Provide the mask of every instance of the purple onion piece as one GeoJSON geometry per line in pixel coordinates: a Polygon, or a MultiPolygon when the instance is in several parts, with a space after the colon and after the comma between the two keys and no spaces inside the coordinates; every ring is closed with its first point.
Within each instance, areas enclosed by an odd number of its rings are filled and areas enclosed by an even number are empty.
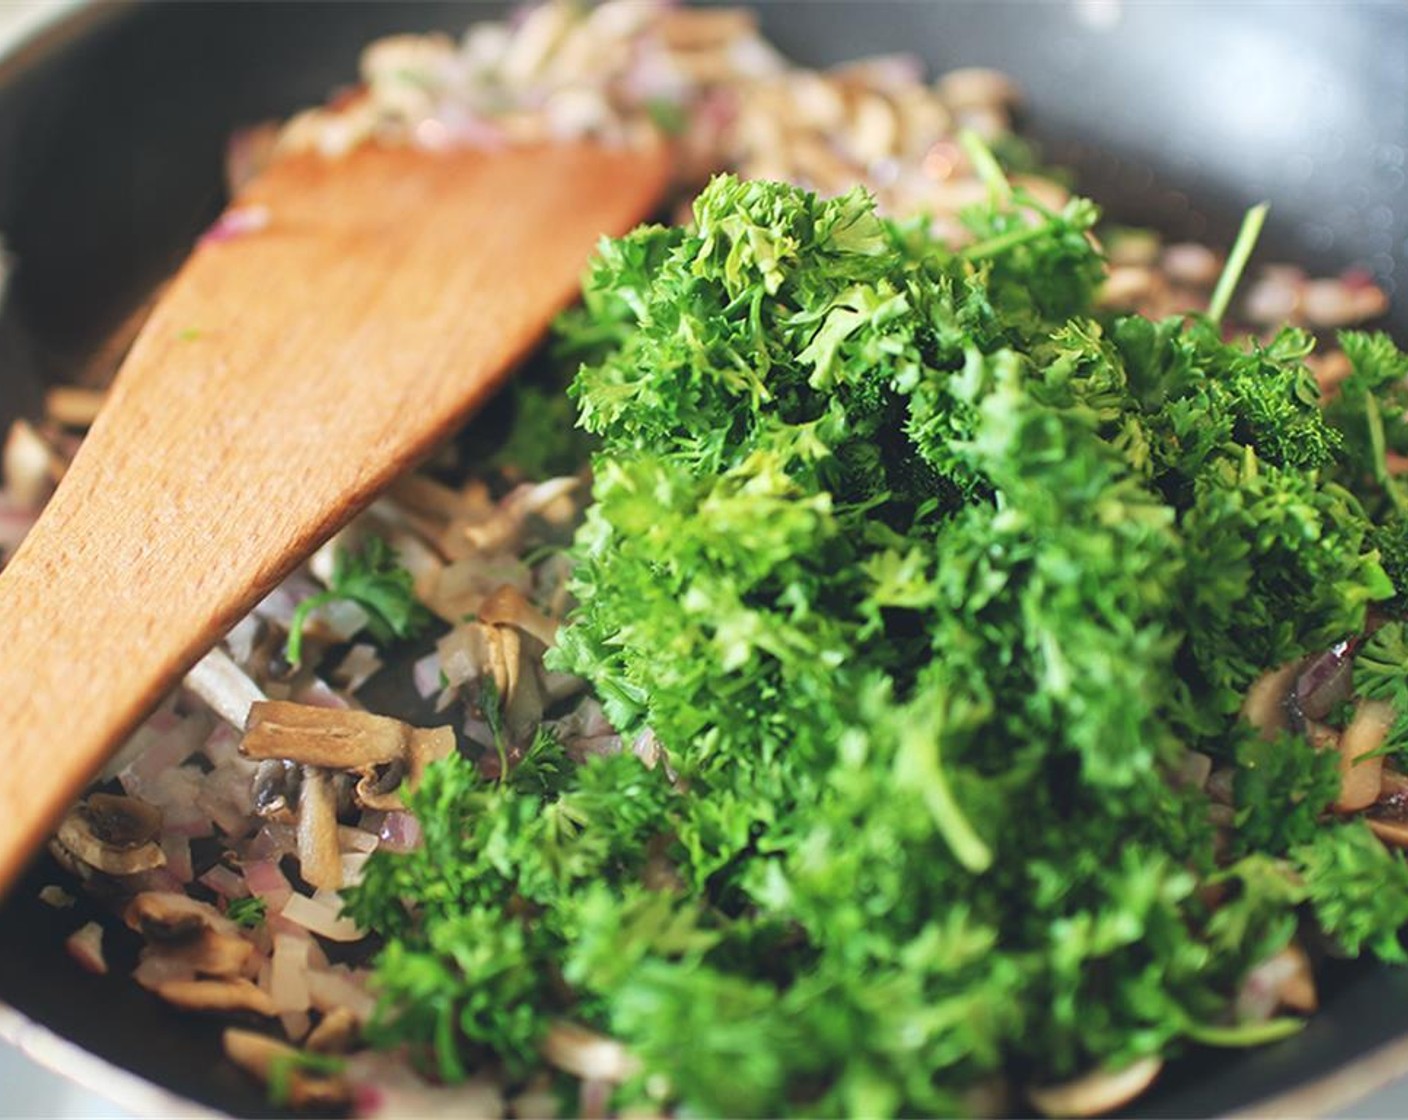
{"type": "Polygon", "coordinates": [[[1353,653],[1357,642],[1346,639],[1320,655],[1311,658],[1299,676],[1289,699],[1293,722],[1303,722],[1304,719],[1322,720],[1340,703],[1350,698],[1352,687],[1353,653]],[[1297,713],[1303,718],[1299,721],[1295,719],[1297,713]]]}

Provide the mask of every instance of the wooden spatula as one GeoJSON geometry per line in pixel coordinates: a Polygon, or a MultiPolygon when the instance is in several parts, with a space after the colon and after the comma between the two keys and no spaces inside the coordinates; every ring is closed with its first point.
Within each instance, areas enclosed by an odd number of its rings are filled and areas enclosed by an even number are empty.
{"type": "Polygon", "coordinates": [[[556,146],[503,152],[434,154],[368,148],[335,163],[301,155],[279,161],[239,199],[242,213],[268,213],[264,229],[199,245],[158,305],[119,374],[109,400],[46,511],[0,578],[0,893],[6,888],[73,798],[162,694],[256,602],[393,479],[445,438],[488,396],[577,292],[582,270],[601,235],[619,234],[649,214],[667,180],[667,153],[556,146]]]}

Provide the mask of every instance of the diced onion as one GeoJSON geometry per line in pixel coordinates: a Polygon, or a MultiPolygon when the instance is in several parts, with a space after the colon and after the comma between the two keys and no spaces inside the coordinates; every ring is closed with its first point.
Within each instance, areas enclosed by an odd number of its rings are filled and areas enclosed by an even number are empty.
{"type": "Polygon", "coordinates": [[[342,903],[337,894],[320,893],[312,898],[295,893],[288,898],[281,910],[282,916],[314,933],[334,941],[347,942],[359,940],[364,934],[353,921],[339,917],[342,903]]]}
{"type": "Polygon", "coordinates": [[[102,947],[103,929],[98,923],[90,921],[69,936],[65,944],[69,953],[82,967],[91,972],[104,975],[109,971],[102,947]]]}
{"type": "Polygon", "coordinates": [[[277,933],[273,939],[273,950],[271,960],[269,991],[275,1006],[280,1013],[293,1012],[306,1012],[311,1005],[307,982],[307,971],[309,938],[277,933]]]}

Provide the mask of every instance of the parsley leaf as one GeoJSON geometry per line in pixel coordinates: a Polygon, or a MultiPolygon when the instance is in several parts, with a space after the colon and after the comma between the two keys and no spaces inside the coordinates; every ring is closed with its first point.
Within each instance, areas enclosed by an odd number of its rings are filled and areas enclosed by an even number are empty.
{"type": "Polygon", "coordinates": [[[415,597],[412,575],[399,562],[387,543],[379,538],[371,538],[360,553],[337,549],[333,569],[328,588],[300,602],[290,621],[286,655],[294,666],[301,662],[303,633],[311,613],[323,604],[343,600],[356,603],[368,614],[367,629],[375,640],[381,643],[412,637],[429,624],[429,612],[415,597]]]}
{"type": "Polygon", "coordinates": [[[232,921],[247,928],[256,928],[265,921],[267,905],[264,899],[256,896],[250,896],[231,900],[226,907],[226,916],[232,921]]]}

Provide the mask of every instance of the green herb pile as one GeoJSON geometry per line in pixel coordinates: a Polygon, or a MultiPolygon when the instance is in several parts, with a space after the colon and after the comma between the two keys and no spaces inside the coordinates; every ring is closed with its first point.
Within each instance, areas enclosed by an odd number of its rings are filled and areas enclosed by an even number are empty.
{"type": "MultiPolygon", "coordinates": [[[[515,1078],[539,1065],[538,1048],[552,1019],[569,1018],[619,1038],[642,1065],[615,1103],[646,1098],[718,1115],[953,1113],[994,1082],[1045,1083],[1196,1043],[1239,1046],[1282,1036],[1300,1021],[1238,1022],[1232,1001],[1245,974],[1304,930],[1345,950],[1402,959],[1396,930],[1408,919],[1408,869],[1358,821],[1333,817],[1337,758],[1289,735],[1267,742],[1236,718],[1246,688],[1265,671],[1365,631],[1369,617],[1408,593],[1408,538],[1383,461],[1408,438],[1401,381],[1408,362],[1383,335],[1345,336],[1355,376],[1327,413],[1304,362],[1313,340],[1291,329],[1267,343],[1227,342],[1210,319],[1101,318],[1091,307],[1104,267],[1089,234],[1098,212],[1081,199],[1054,213],[994,178],[992,201],[967,215],[974,243],[954,252],[912,225],[882,221],[861,191],[825,202],[790,186],[719,178],[699,197],[691,228],[646,227],[602,247],[581,308],[561,323],[562,344],[582,365],[573,389],[582,425],[600,438],[593,506],[575,544],[577,608],[552,663],[588,677],[627,744],[652,733],[664,754],[652,769],[630,752],[576,764],[545,734],[502,782],[458,758],[433,769],[414,801],[426,842],[410,856],[375,855],[348,911],[384,935],[378,1040],[409,1043],[448,1079],[495,1059],[515,1078]],[[1178,778],[1190,749],[1236,769],[1236,825],[1218,838],[1204,790],[1178,778]]],[[[1403,629],[1382,630],[1372,688],[1406,696],[1403,629]]]]}

